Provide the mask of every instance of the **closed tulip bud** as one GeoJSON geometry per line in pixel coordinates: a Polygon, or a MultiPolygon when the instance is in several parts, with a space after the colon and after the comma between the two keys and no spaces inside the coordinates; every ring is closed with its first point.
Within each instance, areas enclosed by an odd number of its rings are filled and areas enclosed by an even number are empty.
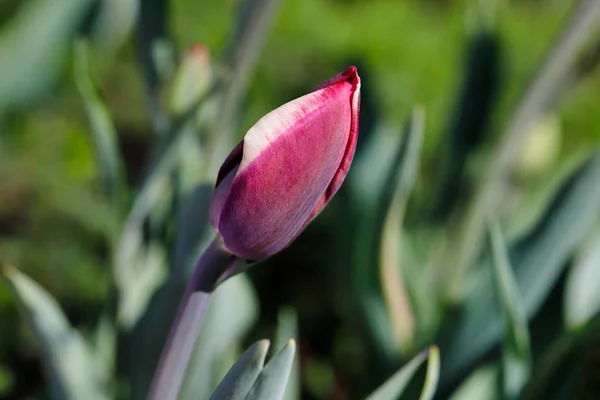
{"type": "Polygon", "coordinates": [[[277,253],[289,245],[327,204],[339,188],[347,174],[354,155],[357,140],[360,92],[360,80],[356,68],[352,66],[306,95],[289,102],[262,117],[246,134],[244,138],[226,159],[219,172],[210,208],[211,224],[220,236],[226,249],[239,258],[258,261],[277,253]]]}
{"type": "Polygon", "coordinates": [[[208,91],[213,79],[213,72],[210,61],[210,54],[208,48],[203,45],[195,45],[188,50],[174,74],[168,94],[168,109],[171,114],[178,116],[190,110],[208,91]]]}

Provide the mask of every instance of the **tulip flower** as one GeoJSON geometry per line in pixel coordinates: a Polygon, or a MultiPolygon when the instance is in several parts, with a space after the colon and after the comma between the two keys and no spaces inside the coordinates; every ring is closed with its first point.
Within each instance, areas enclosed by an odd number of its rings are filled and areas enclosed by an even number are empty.
{"type": "Polygon", "coordinates": [[[347,174],[354,155],[357,140],[360,91],[360,80],[356,68],[352,66],[306,95],[285,104],[260,119],[247,133],[244,138],[226,159],[219,172],[210,207],[211,223],[217,235],[197,264],[177,314],[157,368],[148,400],[165,400],[176,399],[204,314],[210,294],[218,284],[246,267],[246,260],[262,260],[287,247],[328,203],[339,188],[347,174]]]}
{"type": "Polygon", "coordinates": [[[211,223],[222,239],[226,249],[239,258],[254,260],[262,260],[278,252],[289,245],[324,207],[338,190],[348,172],[355,151],[357,138],[360,90],[360,80],[356,68],[352,66],[306,95],[285,104],[264,116],[249,130],[242,141],[228,156],[219,172],[210,209],[211,223]]]}

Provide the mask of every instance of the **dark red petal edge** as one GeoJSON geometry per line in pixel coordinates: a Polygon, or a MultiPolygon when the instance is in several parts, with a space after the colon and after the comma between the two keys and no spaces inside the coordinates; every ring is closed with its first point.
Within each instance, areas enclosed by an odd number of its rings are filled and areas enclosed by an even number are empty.
{"type": "Polygon", "coordinates": [[[215,185],[216,186],[238,165],[242,162],[244,141],[242,139],[236,146],[227,157],[223,163],[218,173],[215,185]]]}
{"type": "MultiPolygon", "coordinates": [[[[337,171],[332,179],[332,181],[325,191],[319,203],[315,208],[311,216],[307,221],[304,227],[310,223],[324,208],[339,189],[349,171],[355,152],[357,143],[359,122],[360,98],[359,92],[357,102],[356,109],[352,108],[351,123],[350,132],[344,154],[337,171]]],[[[319,87],[325,86],[334,82],[334,84],[343,80],[348,80],[354,87],[354,91],[350,97],[350,102],[353,101],[355,92],[359,83],[359,79],[356,67],[352,66],[345,71],[328,81],[319,87]]]]}
{"type": "Polygon", "coordinates": [[[312,91],[314,91],[330,86],[334,85],[340,82],[347,81],[353,85],[357,85],[359,82],[357,71],[357,68],[354,66],[349,66],[346,70],[335,76],[318,86],[312,91]]]}
{"type": "MultiPolygon", "coordinates": [[[[345,152],[338,169],[325,193],[325,202],[327,203],[337,191],[348,173],[355,153],[358,135],[360,102],[360,94],[359,92],[356,106],[355,108],[351,106],[352,111],[350,132],[345,152]]],[[[338,76],[339,76],[348,81],[354,86],[354,90],[350,98],[350,102],[353,102],[359,80],[356,67],[352,66],[338,76]]]]}

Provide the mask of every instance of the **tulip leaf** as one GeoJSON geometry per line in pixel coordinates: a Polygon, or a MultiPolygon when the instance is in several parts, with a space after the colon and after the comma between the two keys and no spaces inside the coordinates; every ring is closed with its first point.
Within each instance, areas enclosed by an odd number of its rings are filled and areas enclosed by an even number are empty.
{"type": "Polygon", "coordinates": [[[113,52],[119,48],[130,34],[134,27],[139,8],[140,0],[100,0],[99,9],[91,31],[91,38],[95,46],[99,47],[105,53],[113,52]]]}
{"type": "Polygon", "coordinates": [[[183,276],[188,276],[193,269],[195,261],[199,258],[200,254],[199,248],[205,248],[210,240],[212,240],[212,232],[209,221],[209,207],[212,194],[212,187],[208,184],[201,184],[181,199],[176,218],[176,227],[173,253],[171,274],[183,276]]]}
{"type": "MultiPolygon", "coordinates": [[[[388,310],[388,317],[392,328],[396,346],[405,354],[410,352],[415,344],[416,321],[414,315],[413,305],[409,297],[409,293],[421,300],[417,292],[425,294],[427,298],[426,303],[431,304],[431,294],[415,289],[419,279],[408,281],[414,286],[408,291],[408,283],[404,276],[409,272],[407,266],[402,264],[401,244],[402,240],[404,214],[417,173],[424,133],[424,110],[416,109],[413,113],[410,124],[406,131],[406,145],[404,152],[399,152],[388,177],[388,181],[381,193],[380,208],[387,211],[383,219],[381,231],[379,262],[382,290],[388,310]]],[[[421,313],[421,320],[425,320],[425,313],[421,313]]]]}
{"type": "Polygon", "coordinates": [[[290,340],[286,346],[279,351],[271,358],[254,383],[251,389],[245,397],[246,400],[279,400],[283,399],[288,380],[293,364],[296,349],[295,340],[290,340]]]}
{"type": "MultiPolygon", "coordinates": [[[[181,200],[172,175],[186,175],[190,158],[183,155],[195,150],[196,141],[191,137],[190,124],[184,124],[168,142],[158,155],[134,202],[122,228],[115,259],[114,272],[116,283],[124,298],[122,309],[126,306],[130,287],[137,288],[142,283],[147,282],[145,289],[137,291],[141,298],[135,302],[142,306],[131,307],[134,309],[125,314],[120,310],[120,319],[125,327],[134,324],[153,292],[160,283],[160,274],[164,272],[164,268],[148,269],[142,261],[149,256],[150,249],[144,241],[144,227],[147,222],[152,222],[154,231],[160,232],[165,229],[165,225],[170,218],[169,212],[173,202],[173,196],[178,196],[176,200],[181,200]],[[144,280],[139,278],[148,275],[144,280]]],[[[200,245],[208,245],[203,241],[197,242],[198,237],[188,237],[185,242],[176,244],[173,255],[174,273],[179,274],[184,271],[191,272],[190,263],[196,261],[189,258],[200,256],[197,252],[189,253],[200,245]]],[[[196,229],[191,229],[191,221],[185,224],[177,223],[176,239],[181,240],[183,235],[197,235],[199,231],[208,229],[207,222],[197,221],[196,229]]],[[[194,207],[188,199],[184,199],[185,207],[181,212],[188,215],[179,216],[184,218],[193,217],[190,213],[201,214],[206,210],[194,207]]],[[[195,206],[202,207],[202,203],[195,206]]],[[[177,279],[183,279],[182,275],[177,279]]]]}
{"type": "MultiPolygon", "coordinates": [[[[378,269],[371,266],[382,265],[384,275],[393,275],[393,280],[398,278],[398,257],[386,259],[384,264],[381,258],[389,256],[384,246],[382,253],[382,241],[390,239],[401,226],[402,213],[416,174],[422,141],[424,125],[423,111],[417,110],[413,114],[400,138],[392,132],[380,131],[376,133],[360,156],[351,172],[348,185],[353,196],[352,213],[361,216],[356,227],[350,231],[354,233],[351,263],[354,267],[352,275],[354,287],[352,292],[360,294],[357,298],[371,333],[381,355],[384,359],[391,360],[397,357],[398,335],[403,333],[392,329],[392,324],[399,326],[395,313],[398,302],[389,295],[386,299],[391,304],[389,313],[382,293],[396,293],[397,287],[382,287],[382,280],[378,269]],[[387,218],[395,218],[399,221],[391,221],[387,218]],[[385,233],[384,231],[387,219],[388,225],[385,233]],[[391,313],[395,318],[389,318],[391,313]]],[[[386,243],[388,249],[394,249],[400,243],[386,243]]],[[[401,283],[399,279],[388,284],[395,286],[401,283]]],[[[399,305],[404,307],[408,302],[399,305]]],[[[410,332],[406,337],[410,338],[410,332]]]]}
{"type": "Polygon", "coordinates": [[[173,64],[172,54],[166,55],[171,60],[160,60],[157,56],[163,55],[158,53],[161,49],[161,46],[168,46],[168,28],[167,23],[169,15],[169,5],[167,0],[139,0],[139,11],[137,21],[137,31],[139,38],[139,53],[140,59],[143,69],[146,86],[149,115],[151,116],[154,128],[154,133],[158,136],[163,138],[167,135],[168,125],[168,121],[160,103],[160,93],[166,73],[161,67],[161,64],[173,64]]]}
{"type": "Polygon", "coordinates": [[[446,296],[449,302],[455,302],[465,295],[464,280],[470,268],[474,266],[484,239],[487,219],[494,214],[499,204],[505,197],[508,178],[525,137],[524,132],[530,127],[532,122],[547,110],[561,84],[567,77],[569,69],[594,30],[600,13],[600,2],[588,1],[581,1],[573,7],[573,11],[564,28],[536,73],[528,90],[506,126],[494,151],[487,170],[483,176],[457,232],[456,237],[450,245],[451,252],[445,259],[444,266],[451,265],[451,269],[445,268],[449,277],[446,289],[446,296]]]}
{"type": "Polygon", "coordinates": [[[165,266],[167,262],[165,251],[162,245],[155,243],[146,246],[143,242],[143,234],[141,223],[138,230],[129,229],[120,239],[114,271],[116,285],[119,290],[120,295],[118,307],[118,323],[123,329],[128,330],[132,329],[148,306],[152,295],[166,278],[165,266]]]}
{"type": "Polygon", "coordinates": [[[39,344],[44,355],[43,357],[54,396],[61,399],[109,399],[105,384],[99,379],[98,370],[100,366],[96,364],[92,350],[78,331],[72,328],[58,303],[43,289],[26,275],[11,267],[4,267],[1,273],[6,280],[14,296],[18,301],[39,344]]]}
{"type": "Polygon", "coordinates": [[[529,378],[532,365],[526,313],[522,306],[522,298],[511,267],[505,242],[503,236],[497,223],[492,223],[489,229],[490,241],[498,297],[503,316],[504,330],[504,337],[502,353],[503,363],[503,378],[504,396],[508,399],[518,398],[521,391],[529,378]]]}
{"type": "Polygon", "coordinates": [[[84,101],[85,110],[91,126],[91,137],[95,147],[99,172],[108,198],[112,200],[114,206],[118,208],[122,199],[123,173],[123,166],[118,147],[116,130],[111,118],[109,112],[103,103],[91,78],[91,71],[87,42],[80,40],[75,44],[74,59],[74,74],[77,87],[84,101]]]}
{"type": "Polygon", "coordinates": [[[117,334],[114,322],[106,315],[102,316],[94,333],[92,345],[93,345],[94,358],[98,373],[99,380],[103,382],[110,382],[113,378],[115,359],[116,361],[117,339],[117,334]]]}
{"type": "MultiPolygon", "coordinates": [[[[288,343],[290,339],[298,340],[298,328],[297,315],[294,309],[290,307],[283,307],[278,314],[278,321],[276,334],[275,349],[281,349],[288,343]]],[[[300,398],[301,391],[300,388],[300,379],[299,360],[296,358],[292,367],[286,388],[285,394],[282,400],[295,400],[300,398]]]]}
{"type": "Polygon", "coordinates": [[[481,28],[469,39],[462,86],[458,101],[446,139],[447,143],[440,167],[439,183],[435,185],[439,190],[432,216],[437,219],[442,220],[446,219],[456,204],[461,187],[463,171],[469,155],[482,139],[489,120],[496,96],[498,87],[500,50],[497,36],[488,28],[481,28]]]}
{"type": "Polygon", "coordinates": [[[172,184],[169,176],[162,175],[156,177],[145,184],[140,192],[136,197],[122,228],[115,253],[115,259],[113,267],[115,282],[120,294],[120,301],[118,307],[118,317],[120,325],[126,329],[130,328],[136,323],[153,293],[163,280],[165,273],[165,249],[157,243],[149,245],[144,240],[144,227],[154,209],[159,209],[161,204],[169,203],[172,193],[172,184]]]}
{"type": "Polygon", "coordinates": [[[580,328],[586,325],[592,318],[600,313],[600,290],[598,290],[598,282],[600,282],[600,232],[596,231],[593,237],[583,248],[578,255],[568,274],[565,291],[565,316],[566,324],[569,328],[574,329],[580,328]]]}
{"type": "MultiPolygon", "coordinates": [[[[522,307],[528,320],[534,315],[558,279],[572,253],[600,216],[600,151],[598,151],[589,159],[563,184],[537,225],[525,236],[509,246],[510,263],[514,266],[515,276],[519,291],[522,295],[522,307]]],[[[442,384],[448,384],[461,375],[478,359],[482,357],[497,343],[501,333],[499,311],[493,300],[493,279],[490,267],[481,270],[477,285],[460,309],[460,325],[447,335],[442,335],[440,342],[445,358],[442,376],[442,384]]]]}
{"type": "Polygon", "coordinates": [[[498,378],[498,368],[491,366],[483,366],[474,371],[460,386],[451,396],[449,400],[470,400],[474,399],[483,400],[500,400],[496,395],[498,378]]]}
{"type": "Polygon", "coordinates": [[[48,90],[59,76],[64,59],[71,45],[71,40],[82,23],[94,1],[90,0],[55,0],[51,2],[44,0],[31,0],[24,3],[10,21],[5,25],[0,33],[0,69],[2,76],[0,83],[0,111],[24,106],[30,102],[36,100],[48,90]]]}
{"type": "Polygon", "coordinates": [[[437,387],[439,379],[440,369],[440,359],[439,350],[437,346],[434,345],[429,347],[429,352],[426,376],[423,388],[421,394],[419,398],[421,400],[432,400],[435,394],[437,387]]]}
{"type": "Polygon", "coordinates": [[[408,385],[423,363],[429,358],[429,362],[426,383],[420,399],[423,400],[430,398],[435,388],[439,371],[439,352],[436,346],[431,346],[430,348],[420,353],[393,375],[389,379],[370,395],[367,398],[367,400],[395,400],[401,397],[408,385]]]}
{"type": "Polygon", "coordinates": [[[393,201],[406,201],[416,177],[424,133],[424,111],[418,107],[412,113],[401,135],[397,135],[394,128],[384,126],[379,128],[366,146],[364,152],[355,160],[350,175],[351,181],[349,185],[361,206],[366,208],[371,212],[382,209],[380,213],[384,215],[393,201]]]}
{"type": "Polygon", "coordinates": [[[263,369],[264,363],[269,347],[269,340],[261,340],[253,345],[239,358],[219,384],[211,396],[209,400],[243,400],[250,390],[263,369]]]}

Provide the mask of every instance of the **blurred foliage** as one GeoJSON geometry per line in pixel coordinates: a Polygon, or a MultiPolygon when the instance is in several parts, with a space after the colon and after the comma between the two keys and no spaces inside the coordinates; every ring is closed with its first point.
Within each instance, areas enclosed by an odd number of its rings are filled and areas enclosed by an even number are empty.
{"type": "MultiPolygon", "coordinates": [[[[390,377],[404,385],[407,399],[419,396],[426,373],[416,368],[425,359],[421,351],[436,342],[440,347],[438,398],[596,398],[600,390],[598,213],[600,209],[600,172],[598,94],[600,90],[600,8],[595,1],[516,0],[506,1],[430,0],[416,1],[290,0],[281,1],[103,0],[0,0],[0,263],[7,284],[0,285],[0,398],[75,398],[82,385],[110,398],[143,398],[175,308],[196,259],[211,239],[206,212],[215,169],[231,145],[262,115],[355,63],[363,82],[360,141],[353,169],[337,198],[290,248],[221,287],[215,296],[181,398],[205,398],[221,381],[246,379],[248,391],[282,394],[285,387],[265,385],[272,373],[290,376],[285,398],[364,398],[390,377]],[[580,24],[568,25],[578,6],[591,21],[579,48],[557,54],[566,69],[550,81],[549,94],[528,117],[506,169],[498,168],[502,185],[480,222],[483,230],[492,221],[490,246],[486,246],[487,231],[476,235],[468,261],[459,266],[462,232],[479,192],[488,186],[505,139],[511,137],[510,121],[519,113],[543,71],[554,66],[547,58],[580,24]],[[242,354],[242,350],[262,338],[276,336],[272,357],[264,364],[269,346],[260,341],[242,354]],[[192,46],[203,45],[210,58],[194,63],[192,46]],[[292,363],[293,345],[284,346],[294,336],[297,341],[296,361],[292,363]]],[[[429,375],[426,397],[431,396],[438,380],[429,375]]]]}

